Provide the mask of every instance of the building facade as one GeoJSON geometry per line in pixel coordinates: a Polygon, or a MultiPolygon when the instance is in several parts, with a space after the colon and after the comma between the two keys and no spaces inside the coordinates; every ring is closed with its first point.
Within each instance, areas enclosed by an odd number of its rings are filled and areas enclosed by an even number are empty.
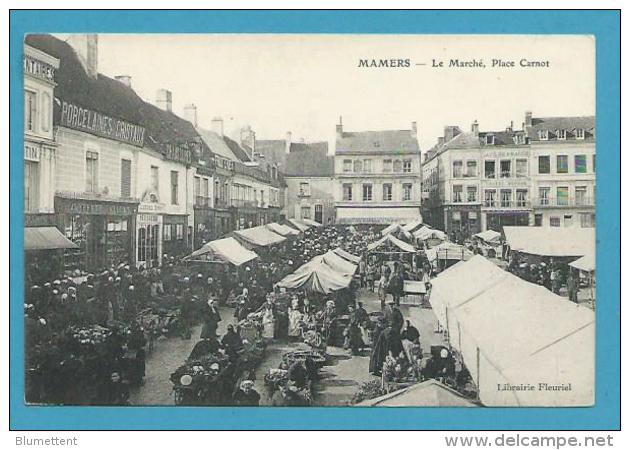
{"type": "Polygon", "coordinates": [[[335,220],[337,224],[385,224],[397,221],[406,222],[420,219],[421,193],[421,154],[417,139],[417,127],[415,121],[409,130],[364,131],[360,132],[344,132],[341,120],[336,129],[336,145],[334,159],[334,169],[335,185],[334,189],[335,211],[335,220]]]}

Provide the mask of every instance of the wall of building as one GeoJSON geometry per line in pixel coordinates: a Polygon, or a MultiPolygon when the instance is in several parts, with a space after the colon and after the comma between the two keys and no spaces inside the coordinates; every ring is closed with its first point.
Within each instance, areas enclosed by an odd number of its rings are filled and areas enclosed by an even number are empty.
{"type": "Polygon", "coordinates": [[[284,210],[287,218],[291,218],[302,219],[302,208],[308,208],[311,219],[315,220],[315,207],[320,204],[322,208],[322,223],[325,224],[334,222],[334,197],[333,193],[334,177],[286,177],[287,189],[286,198],[287,202],[284,210]],[[302,183],[308,183],[310,195],[300,195],[300,187],[302,183]]]}

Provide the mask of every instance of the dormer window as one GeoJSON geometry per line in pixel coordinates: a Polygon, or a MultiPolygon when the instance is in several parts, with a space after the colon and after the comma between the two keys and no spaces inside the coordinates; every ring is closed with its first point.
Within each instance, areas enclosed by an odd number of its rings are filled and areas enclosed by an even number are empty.
{"type": "Polygon", "coordinates": [[[562,129],[558,129],[560,130],[556,130],[556,136],[558,140],[566,140],[566,130],[562,129]]]}
{"type": "Polygon", "coordinates": [[[576,139],[584,139],[585,137],[585,130],[583,129],[576,129],[575,131],[575,135],[576,139]]]}
{"type": "Polygon", "coordinates": [[[494,145],[495,141],[495,136],[493,135],[486,135],[486,145],[494,145]]]}
{"type": "Polygon", "coordinates": [[[548,140],[548,130],[538,130],[538,136],[539,140],[544,141],[548,140]]]}

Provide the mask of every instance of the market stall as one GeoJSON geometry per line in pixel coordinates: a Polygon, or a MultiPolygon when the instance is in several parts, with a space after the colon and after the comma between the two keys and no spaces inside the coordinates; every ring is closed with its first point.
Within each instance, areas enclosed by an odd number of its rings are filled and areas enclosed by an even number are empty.
{"type": "Polygon", "coordinates": [[[243,245],[248,248],[253,249],[251,248],[267,247],[282,243],[287,240],[286,238],[269,230],[266,226],[258,226],[256,227],[241,230],[237,230],[233,232],[234,237],[243,245]]]}
{"type": "Polygon", "coordinates": [[[595,278],[596,269],[595,252],[593,251],[570,263],[569,266],[578,273],[578,278],[580,281],[580,287],[585,287],[588,291],[589,296],[588,299],[591,303],[595,301],[595,290],[596,276],[595,278]]]}
{"type": "Polygon", "coordinates": [[[377,406],[400,407],[474,407],[479,406],[456,391],[434,379],[430,379],[423,382],[371,399],[363,401],[354,405],[360,407],[377,406]]]}
{"type": "Polygon", "coordinates": [[[400,224],[394,223],[384,229],[380,234],[384,237],[390,235],[408,241],[412,240],[413,237],[411,233],[407,230],[400,224]]]}
{"type": "Polygon", "coordinates": [[[542,257],[553,257],[557,258],[570,257],[580,257],[593,252],[595,248],[595,232],[593,228],[540,227],[514,226],[504,226],[503,230],[506,242],[511,252],[517,252],[542,257]]]}
{"type": "Polygon", "coordinates": [[[293,228],[286,225],[279,224],[274,222],[275,223],[270,223],[266,225],[271,231],[275,233],[285,237],[296,236],[300,234],[300,231],[296,230],[293,228]]]}
{"type": "Polygon", "coordinates": [[[477,387],[480,401],[487,406],[591,406],[594,398],[594,313],[589,308],[578,306],[540,286],[525,281],[499,268],[478,254],[469,261],[451,267],[433,280],[430,301],[441,325],[447,332],[450,345],[459,352],[477,387]],[[533,385],[533,389],[509,389],[521,385],[533,385]]]}
{"type": "Polygon", "coordinates": [[[347,288],[353,279],[349,276],[344,276],[336,272],[327,265],[320,261],[312,261],[298,268],[294,273],[288,275],[276,284],[278,287],[289,289],[302,289],[308,292],[314,292],[323,294],[327,294],[347,288]]]}
{"type": "Polygon", "coordinates": [[[423,224],[422,220],[416,220],[403,225],[403,229],[411,233],[413,233],[423,225],[423,224]]]}
{"type": "Polygon", "coordinates": [[[426,252],[427,259],[432,263],[436,265],[439,270],[444,270],[450,267],[460,261],[467,261],[475,255],[464,246],[449,241],[445,241],[436,246],[429,249],[426,252]]]}
{"type": "Polygon", "coordinates": [[[305,223],[304,222],[297,219],[289,219],[288,221],[293,227],[302,232],[307,230],[312,227],[312,226],[305,223]]]}
{"type": "Polygon", "coordinates": [[[334,249],[333,252],[350,262],[357,264],[360,262],[361,258],[360,256],[357,256],[350,253],[346,251],[340,247],[334,249]]]}
{"type": "Polygon", "coordinates": [[[490,229],[476,234],[473,237],[478,249],[486,256],[493,258],[502,256],[501,248],[502,246],[501,233],[500,233],[490,229]]]}
{"type": "Polygon", "coordinates": [[[257,254],[241,245],[235,238],[230,237],[209,242],[202,247],[191,254],[184,260],[191,261],[213,262],[222,263],[229,263],[235,266],[239,266],[252,260],[258,258],[257,254]]]}
{"type": "Polygon", "coordinates": [[[421,241],[427,241],[427,245],[430,246],[436,245],[443,241],[447,240],[447,235],[442,231],[428,227],[429,226],[424,226],[416,230],[413,234],[414,238],[421,241]]]}

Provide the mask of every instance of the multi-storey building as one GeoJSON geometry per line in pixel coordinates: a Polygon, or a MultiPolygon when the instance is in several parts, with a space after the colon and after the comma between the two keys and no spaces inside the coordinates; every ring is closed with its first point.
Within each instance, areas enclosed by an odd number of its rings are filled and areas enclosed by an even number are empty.
{"type": "Polygon", "coordinates": [[[539,226],[595,227],[595,120],[594,116],[580,117],[532,117],[531,111],[525,114],[525,126],[531,146],[531,159],[530,170],[533,202],[532,223],[539,226]]]}
{"type": "Polygon", "coordinates": [[[328,142],[318,142],[316,143],[291,143],[284,170],[284,174],[287,186],[286,218],[290,218],[314,220],[322,224],[333,224],[335,211],[333,191],[334,181],[334,158],[328,155],[328,142]]]}
{"type": "Polygon", "coordinates": [[[396,221],[406,222],[420,219],[421,187],[421,154],[417,139],[417,127],[414,121],[410,130],[396,130],[349,132],[343,130],[342,119],[336,127],[336,144],[334,160],[335,187],[334,191],[336,224],[384,224],[396,221]]]}

